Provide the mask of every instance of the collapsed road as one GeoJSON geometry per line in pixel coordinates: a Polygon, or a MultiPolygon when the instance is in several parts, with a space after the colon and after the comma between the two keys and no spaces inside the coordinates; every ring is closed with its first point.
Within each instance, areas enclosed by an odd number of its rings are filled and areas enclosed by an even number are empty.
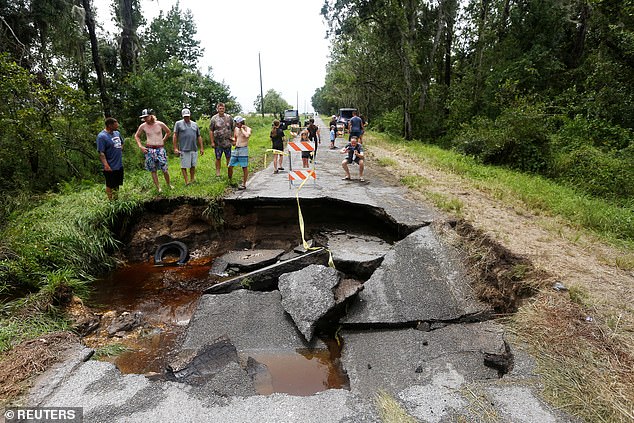
{"type": "MultiPolygon", "coordinates": [[[[160,376],[121,373],[114,364],[88,359],[91,353],[87,348],[77,350],[68,360],[43,375],[29,397],[29,406],[83,407],[84,422],[204,421],[232,422],[382,422],[379,400],[392,397],[415,421],[574,422],[539,399],[540,380],[533,370],[533,361],[496,321],[494,309],[476,297],[463,255],[443,234],[452,229],[432,208],[409,199],[406,191],[392,183],[370,164],[366,169],[366,183],[355,180],[343,181],[340,151],[320,148],[315,166],[316,180],[290,186],[287,170],[274,175],[270,166],[252,177],[246,190],[227,196],[222,214],[225,251],[214,261],[204,293],[200,298],[171,362],[160,376]],[[321,334],[327,331],[340,347],[338,362],[345,379],[308,396],[280,393],[271,388],[269,369],[259,357],[270,355],[284,357],[303,349],[329,350],[321,334]],[[297,195],[307,232],[299,234],[297,195]],[[262,233],[264,222],[277,228],[280,236],[262,233]]],[[[155,245],[181,238],[167,230],[150,244],[155,245]]],[[[284,164],[301,170],[301,160],[291,154],[284,164]]],[[[203,242],[208,227],[202,223],[200,233],[189,242],[203,242]]]]}

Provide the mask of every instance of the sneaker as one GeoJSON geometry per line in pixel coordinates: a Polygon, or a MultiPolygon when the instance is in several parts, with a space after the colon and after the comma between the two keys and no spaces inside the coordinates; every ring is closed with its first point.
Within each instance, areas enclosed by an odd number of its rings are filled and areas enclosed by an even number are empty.
{"type": "Polygon", "coordinates": [[[279,172],[279,170],[277,169],[276,170],[275,169],[273,173],[275,174],[278,174],[279,172]]]}
{"type": "Polygon", "coordinates": [[[343,177],[342,180],[351,180],[351,178],[346,176],[347,177],[343,177]]]}
{"type": "Polygon", "coordinates": [[[284,168],[283,167],[279,167],[278,170],[284,170],[284,168]]]}
{"type": "Polygon", "coordinates": [[[365,179],[363,178],[358,179],[361,181],[359,182],[365,182],[365,179]]]}
{"type": "Polygon", "coordinates": [[[236,187],[240,190],[245,190],[246,188],[246,186],[242,184],[241,184],[236,187]]]}

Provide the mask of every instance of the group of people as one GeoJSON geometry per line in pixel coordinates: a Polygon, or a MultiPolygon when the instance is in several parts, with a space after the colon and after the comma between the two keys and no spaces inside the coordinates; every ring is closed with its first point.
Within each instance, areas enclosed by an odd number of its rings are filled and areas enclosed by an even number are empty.
{"type": "MultiPolygon", "coordinates": [[[[156,119],[155,112],[151,109],[144,109],[139,117],[142,121],[134,135],[138,147],[143,152],[145,169],[151,173],[153,182],[158,192],[162,192],[158,171],[162,172],[166,184],[170,189],[174,188],[170,181],[167,156],[165,145],[171,134],[174,153],[180,157],[181,170],[186,186],[195,182],[198,157],[204,155],[204,146],[199,127],[191,118],[191,111],[185,107],[181,113],[182,119],[176,122],[173,131],[164,123],[156,119]],[[145,137],[145,145],[141,142],[145,137]]],[[[225,105],[220,102],[217,106],[217,113],[211,118],[209,135],[216,159],[216,176],[220,176],[221,161],[224,154],[228,169],[228,178],[232,180],[234,166],[240,166],[243,170],[242,183],[238,185],[238,189],[245,189],[248,176],[248,142],[251,135],[251,128],[247,126],[244,118],[240,116],[233,118],[225,112],[225,105]]],[[[124,172],[122,155],[124,140],[119,131],[119,123],[114,117],[108,117],[105,121],[105,127],[97,136],[96,142],[105,180],[107,197],[111,200],[116,198],[119,187],[123,184],[124,172]]]]}
{"type": "MultiPolygon", "coordinates": [[[[181,113],[182,119],[176,122],[173,131],[164,123],[156,119],[155,112],[151,109],[144,109],[139,117],[142,121],[134,135],[137,146],[143,152],[145,169],[151,173],[152,180],[158,192],[162,192],[158,171],[162,172],[166,184],[170,189],[174,188],[170,181],[167,156],[165,145],[171,134],[174,153],[180,157],[181,170],[186,186],[196,182],[196,167],[199,155],[204,156],[204,146],[199,127],[191,118],[191,111],[185,107],[181,113]],[[141,142],[145,137],[145,145],[141,142]]],[[[234,165],[242,167],[243,173],[238,189],[245,189],[248,177],[248,144],[252,129],[247,126],[244,118],[240,116],[233,118],[225,112],[225,104],[219,103],[216,109],[217,113],[211,117],[209,133],[212,149],[214,147],[216,176],[220,176],[222,155],[224,155],[228,168],[228,179],[232,181],[234,165]]],[[[116,199],[119,187],[123,184],[124,172],[122,153],[125,141],[119,131],[119,123],[114,117],[108,117],[105,121],[105,128],[97,135],[96,142],[100,160],[103,166],[107,197],[111,200],[116,199]]],[[[356,126],[349,130],[350,136],[349,143],[340,151],[348,156],[343,160],[342,166],[346,174],[345,180],[350,180],[349,164],[358,163],[360,180],[363,182],[364,156],[356,126]]],[[[309,167],[309,160],[314,160],[321,137],[319,128],[311,117],[307,127],[300,132],[300,140],[314,142],[314,152],[302,152],[302,167],[309,167]]],[[[270,135],[274,152],[274,173],[284,170],[282,164],[285,136],[279,121],[275,119],[270,135]]],[[[331,124],[330,136],[331,148],[335,148],[336,130],[331,124]]]]}
{"type": "MultiPolygon", "coordinates": [[[[362,182],[366,181],[363,176],[364,168],[364,155],[361,140],[364,124],[355,112],[351,121],[356,118],[361,121],[360,125],[357,121],[349,124],[349,143],[340,152],[348,155],[341,163],[346,175],[342,180],[351,180],[349,165],[355,163],[359,165],[359,180],[362,182]]],[[[319,128],[315,123],[312,117],[305,128],[299,132],[299,137],[301,142],[309,141],[314,143],[314,151],[302,151],[301,155],[303,168],[309,168],[309,160],[314,160],[317,152],[318,146],[321,142],[321,137],[319,128]]],[[[284,133],[280,128],[280,124],[279,120],[275,120],[270,135],[272,142],[272,149],[274,153],[273,164],[275,174],[279,173],[279,170],[283,170],[282,164],[283,152],[283,143],[285,139],[284,133]]],[[[336,122],[336,116],[331,117],[335,121],[335,125],[330,121],[330,149],[336,149],[335,143],[337,135],[336,122]]],[[[291,134],[294,138],[297,134],[291,130],[291,134]]]]}

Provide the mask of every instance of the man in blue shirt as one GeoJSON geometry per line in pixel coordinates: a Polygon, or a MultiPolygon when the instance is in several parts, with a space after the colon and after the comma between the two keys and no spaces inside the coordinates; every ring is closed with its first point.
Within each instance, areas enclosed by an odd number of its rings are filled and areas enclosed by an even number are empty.
{"type": "Polygon", "coordinates": [[[348,130],[350,135],[348,140],[351,141],[353,136],[358,138],[362,136],[363,125],[363,121],[358,115],[357,111],[352,111],[353,117],[349,120],[348,125],[348,130]]]}
{"type": "Polygon", "coordinates": [[[122,159],[122,152],[124,140],[118,130],[119,124],[115,118],[110,117],[105,120],[105,129],[98,134],[96,141],[100,160],[103,165],[103,173],[105,177],[106,185],[106,193],[109,200],[117,199],[118,189],[123,183],[123,179],[124,173],[122,159]]]}

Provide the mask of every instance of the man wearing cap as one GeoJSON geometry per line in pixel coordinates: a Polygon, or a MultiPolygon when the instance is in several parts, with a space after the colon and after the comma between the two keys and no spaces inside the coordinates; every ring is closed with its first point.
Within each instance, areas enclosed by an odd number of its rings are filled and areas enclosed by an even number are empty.
{"type": "Polygon", "coordinates": [[[329,128],[333,126],[337,127],[337,120],[336,115],[332,115],[331,119],[328,126],[329,126],[329,128]]]}
{"type": "Polygon", "coordinates": [[[181,170],[186,186],[195,181],[195,172],[198,156],[198,146],[200,149],[200,155],[204,155],[203,142],[197,123],[191,120],[191,113],[188,108],[184,108],[181,113],[183,118],[175,123],[173,134],[173,139],[174,153],[180,156],[181,170]],[[187,170],[189,168],[189,181],[187,170]]]}
{"type": "Polygon", "coordinates": [[[163,122],[156,120],[153,109],[144,109],[139,117],[144,121],[138,128],[135,134],[135,139],[138,146],[145,155],[145,169],[151,172],[153,181],[159,193],[162,192],[158,179],[157,172],[160,169],[163,173],[166,183],[170,188],[174,188],[170,183],[170,178],[168,168],[167,155],[164,146],[165,142],[171,134],[170,130],[163,122]],[[146,140],[146,146],[141,145],[141,134],[145,132],[146,140]]]}
{"type": "Polygon", "coordinates": [[[225,113],[225,103],[218,103],[217,108],[217,113],[210,120],[210,132],[209,132],[211,144],[215,151],[216,161],[216,176],[220,176],[221,162],[222,155],[224,154],[228,166],[231,155],[231,148],[233,141],[233,133],[234,127],[232,117],[225,113]]]}
{"type": "Polygon", "coordinates": [[[246,184],[248,177],[248,142],[251,135],[251,128],[246,125],[244,117],[239,116],[234,117],[235,126],[234,131],[235,148],[231,156],[228,166],[228,176],[230,183],[233,175],[233,167],[237,165],[241,166],[243,170],[243,180],[242,184],[238,185],[238,189],[246,189],[246,184]]]}

